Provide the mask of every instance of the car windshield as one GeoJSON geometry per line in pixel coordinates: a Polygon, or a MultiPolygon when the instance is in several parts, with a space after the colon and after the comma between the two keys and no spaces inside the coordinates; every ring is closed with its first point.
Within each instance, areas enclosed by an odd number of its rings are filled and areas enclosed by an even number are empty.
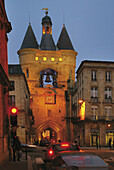
{"type": "Polygon", "coordinates": [[[68,150],[71,151],[69,150],[74,151],[72,150],[77,151],[75,150],[79,151],[80,150],[78,145],[68,144],[55,144],[57,145],[53,145],[53,149],[59,152],[60,151],[66,151],[68,150]]]}

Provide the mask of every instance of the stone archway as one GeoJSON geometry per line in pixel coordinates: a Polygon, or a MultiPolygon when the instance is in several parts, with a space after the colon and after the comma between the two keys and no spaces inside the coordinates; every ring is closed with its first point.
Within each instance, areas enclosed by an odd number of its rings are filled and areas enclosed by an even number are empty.
{"type": "Polygon", "coordinates": [[[46,130],[51,130],[52,132],[50,133],[53,133],[54,132],[56,136],[56,141],[60,140],[63,141],[64,139],[63,129],[55,122],[51,120],[47,121],[46,121],[41,124],[37,129],[38,134],[38,138],[41,139],[42,133],[46,130]]]}

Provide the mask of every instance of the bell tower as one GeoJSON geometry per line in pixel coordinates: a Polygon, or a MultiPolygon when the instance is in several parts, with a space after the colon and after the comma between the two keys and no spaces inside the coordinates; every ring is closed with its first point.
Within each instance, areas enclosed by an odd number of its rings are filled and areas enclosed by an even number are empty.
{"type": "Polygon", "coordinates": [[[20,49],[18,52],[20,63],[22,69],[25,74],[29,88],[31,96],[31,108],[33,111],[35,122],[34,126],[36,130],[35,132],[36,136],[39,140],[43,138],[48,138],[49,140],[53,140],[58,141],[56,140],[67,141],[67,133],[68,129],[66,129],[66,120],[63,121],[63,117],[66,117],[66,105],[65,92],[67,89],[67,81],[69,78],[69,70],[71,70],[72,78],[75,82],[75,77],[76,57],[77,53],[74,49],[64,24],[60,36],[58,40],[57,45],[55,45],[52,35],[52,19],[48,16],[48,12],[46,9],[45,15],[42,19],[42,34],[41,41],[40,45],[38,44],[33,31],[31,24],[29,24],[27,31],[20,49]]]}

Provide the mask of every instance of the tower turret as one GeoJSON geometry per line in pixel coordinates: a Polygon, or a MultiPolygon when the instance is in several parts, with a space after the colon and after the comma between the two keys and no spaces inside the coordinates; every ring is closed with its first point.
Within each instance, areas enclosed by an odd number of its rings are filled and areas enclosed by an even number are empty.
{"type": "Polygon", "coordinates": [[[40,47],[41,50],[44,50],[55,51],[56,49],[54,41],[52,37],[52,23],[51,18],[47,15],[48,13],[48,11],[45,12],[46,16],[42,18],[42,37],[40,47]]]}
{"type": "Polygon", "coordinates": [[[20,49],[31,48],[33,48],[38,49],[39,47],[39,46],[37,42],[36,38],[33,31],[31,24],[29,22],[29,25],[26,32],[25,36],[20,49]]]}
{"type": "Polygon", "coordinates": [[[65,25],[63,23],[63,27],[59,38],[57,44],[57,48],[60,50],[74,50],[74,49],[69,36],[66,29],[65,25]]]}

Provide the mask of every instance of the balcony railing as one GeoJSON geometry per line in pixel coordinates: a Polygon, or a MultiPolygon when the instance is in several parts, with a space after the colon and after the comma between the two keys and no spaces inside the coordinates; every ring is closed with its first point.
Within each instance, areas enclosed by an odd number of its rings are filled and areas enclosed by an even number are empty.
{"type": "Polygon", "coordinates": [[[98,102],[98,98],[96,97],[91,97],[91,102],[98,102]]]}
{"type": "Polygon", "coordinates": [[[110,116],[98,115],[88,115],[84,118],[86,119],[95,120],[114,120],[114,116],[110,116]]]}
{"type": "Polygon", "coordinates": [[[107,98],[106,100],[105,98],[105,103],[112,103],[112,99],[111,98],[107,98]]]}
{"type": "MultiPolygon", "coordinates": [[[[114,120],[114,116],[110,116],[98,115],[86,115],[85,118],[85,120],[91,120],[95,121],[93,120],[97,121],[101,120],[110,121],[114,120]]],[[[72,120],[76,120],[77,121],[81,120],[79,116],[75,116],[77,117],[72,117],[72,120]]]]}

